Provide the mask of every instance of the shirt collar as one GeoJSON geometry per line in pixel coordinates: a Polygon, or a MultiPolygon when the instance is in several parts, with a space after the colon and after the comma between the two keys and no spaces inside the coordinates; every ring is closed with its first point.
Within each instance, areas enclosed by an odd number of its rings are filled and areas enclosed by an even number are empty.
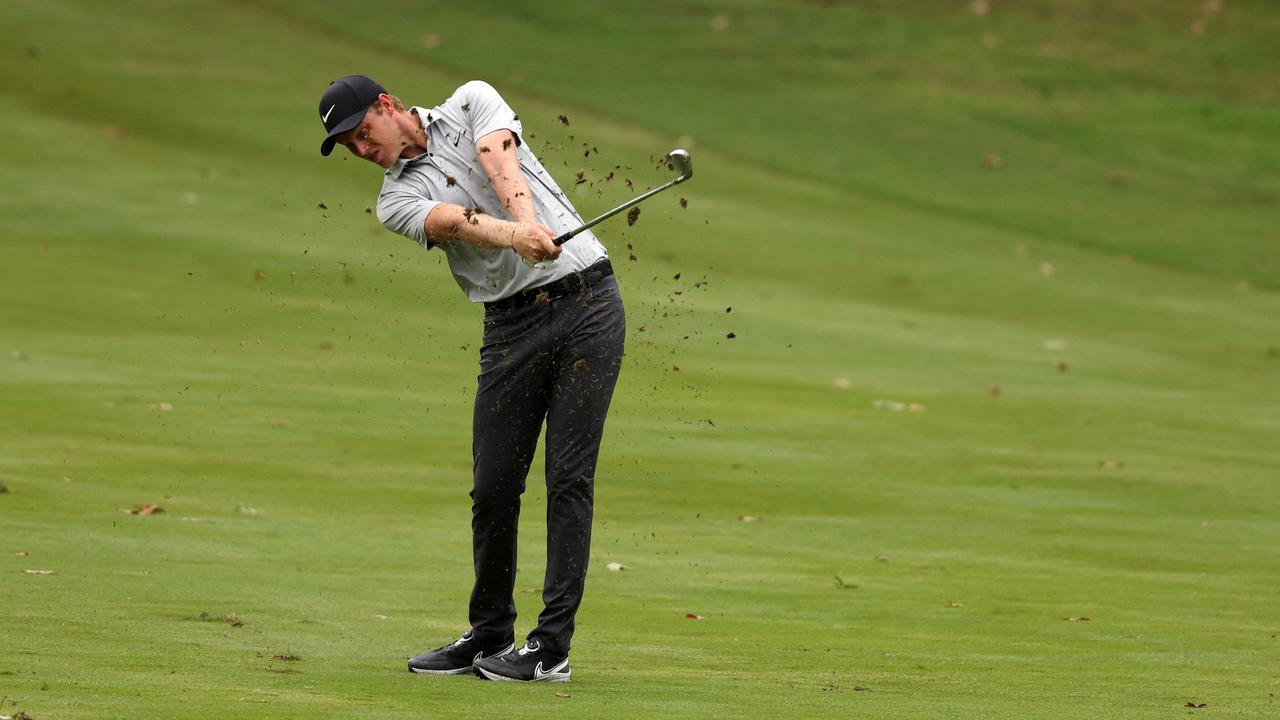
{"type": "MultiPolygon", "coordinates": [[[[439,107],[430,109],[414,106],[411,111],[422,125],[428,136],[428,146],[430,146],[430,126],[439,120],[440,113],[439,107]]],[[[424,157],[427,153],[411,158],[397,158],[392,167],[387,170],[387,174],[395,179],[399,179],[402,172],[407,165],[424,157]]]]}

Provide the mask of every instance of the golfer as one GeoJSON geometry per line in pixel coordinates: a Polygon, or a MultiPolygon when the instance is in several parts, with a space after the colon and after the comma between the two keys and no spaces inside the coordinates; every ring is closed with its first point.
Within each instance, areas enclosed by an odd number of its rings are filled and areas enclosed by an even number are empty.
{"type": "Polygon", "coordinates": [[[468,629],[457,641],[409,659],[411,672],[434,674],[474,673],[492,680],[569,681],[568,657],[588,566],[596,466],[607,413],[622,361],[625,330],[624,310],[605,247],[588,231],[562,246],[553,244],[554,237],[583,223],[581,217],[523,139],[520,118],[491,85],[481,81],[467,82],[437,107],[407,107],[368,76],[352,75],[333,82],[324,93],[318,110],[327,133],[320,150],[327,157],[338,143],[354,154],[386,169],[375,210],[382,225],[428,248],[444,251],[454,278],[471,301],[484,304],[483,340],[473,422],[472,530],[475,582],[470,600],[468,629]],[[547,563],[543,593],[544,609],[522,647],[515,649],[517,527],[522,491],[544,422],[547,496],[547,563]]]}

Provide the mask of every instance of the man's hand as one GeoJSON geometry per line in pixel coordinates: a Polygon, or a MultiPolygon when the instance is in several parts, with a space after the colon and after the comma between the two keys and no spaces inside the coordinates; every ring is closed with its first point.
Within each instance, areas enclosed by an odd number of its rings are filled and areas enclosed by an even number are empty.
{"type": "Polygon", "coordinates": [[[545,225],[538,223],[513,223],[511,246],[514,251],[527,261],[533,263],[556,259],[562,253],[562,247],[554,245],[555,234],[545,225]]]}

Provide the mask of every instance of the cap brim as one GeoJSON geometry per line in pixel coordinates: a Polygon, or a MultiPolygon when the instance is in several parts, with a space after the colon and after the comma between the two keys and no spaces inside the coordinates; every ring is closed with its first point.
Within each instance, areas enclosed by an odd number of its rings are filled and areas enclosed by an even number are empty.
{"type": "Polygon", "coordinates": [[[366,107],[342,120],[330,131],[328,135],[322,143],[320,151],[322,156],[326,156],[330,155],[337,141],[336,137],[355,128],[362,121],[368,110],[366,107]]]}

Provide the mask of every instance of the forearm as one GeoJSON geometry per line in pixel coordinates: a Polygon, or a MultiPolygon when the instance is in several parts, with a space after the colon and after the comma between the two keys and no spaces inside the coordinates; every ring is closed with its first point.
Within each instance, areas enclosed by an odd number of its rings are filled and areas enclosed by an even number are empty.
{"type": "Polygon", "coordinates": [[[518,222],[537,223],[536,210],[527,183],[521,171],[515,135],[509,130],[498,130],[484,136],[477,141],[477,152],[479,161],[498,197],[513,219],[518,222]]]}
{"type": "Polygon", "coordinates": [[[519,227],[517,223],[502,220],[485,214],[478,210],[453,204],[443,204],[435,207],[429,214],[425,222],[425,230],[431,241],[438,243],[460,240],[482,247],[491,248],[513,248],[514,237],[519,227]]]}

